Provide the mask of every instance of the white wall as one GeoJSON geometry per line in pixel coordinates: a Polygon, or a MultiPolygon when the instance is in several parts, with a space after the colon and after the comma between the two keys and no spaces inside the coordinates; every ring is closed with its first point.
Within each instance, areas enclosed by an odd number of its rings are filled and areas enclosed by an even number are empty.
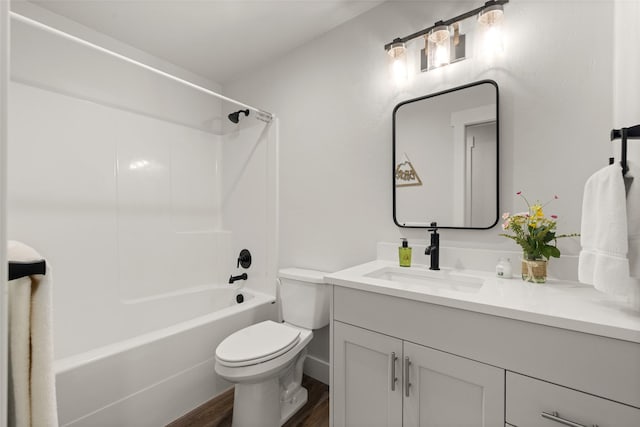
{"type": "MultiPolygon", "coordinates": [[[[637,24],[640,19],[640,2],[627,0],[615,0],[614,7],[613,39],[614,43],[613,56],[614,64],[614,101],[613,110],[615,127],[627,127],[640,123],[640,101],[637,96],[640,91],[640,54],[637,53],[640,42],[640,28],[637,24]]],[[[630,149],[637,150],[640,157],[640,149],[637,145],[632,143],[630,149]]]]}
{"type": "MultiPolygon", "coordinates": [[[[426,231],[397,229],[392,220],[391,111],[399,101],[487,78],[497,81],[500,89],[500,148],[501,211],[521,211],[524,207],[514,194],[521,190],[531,199],[549,200],[556,194],[561,198],[548,207],[549,212],[559,215],[559,232],[579,232],[582,195],[584,181],[596,170],[606,165],[613,148],[607,137],[612,126],[613,90],[612,42],[613,2],[519,1],[505,5],[505,55],[491,63],[477,56],[429,73],[414,74],[405,89],[395,89],[388,73],[385,43],[477,6],[479,3],[390,1],[223,87],[224,93],[264,107],[280,116],[281,266],[297,266],[333,271],[375,258],[376,241],[397,241],[401,235],[425,241],[426,231]],[[594,27],[604,32],[595,38],[594,27]]],[[[464,245],[474,247],[516,249],[512,242],[499,236],[500,227],[484,231],[443,230],[440,240],[445,245],[464,245]]],[[[579,241],[566,239],[560,243],[564,254],[578,254],[579,241]]],[[[628,44],[627,53],[637,56],[637,44],[628,44]]],[[[318,352],[329,351],[321,346],[318,352]]]]}
{"type": "MultiPolygon", "coordinates": [[[[560,231],[579,231],[582,185],[592,172],[605,165],[612,149],[607,137],[611,126],[612,92],[611,38],[592,38],[592,25],[614,20],[611,2],[555,2],[552,15],[546,2],[523,1],[506,4],[506,53],[492,65],[477,57],[432,72],[414,75],[408,86],[398,91],[390,80],[383,45],[396,36],[409,34],[435,20],[467,10],[464,4],[407,2],[388,2],[284,57],[224,87],[225,93],[263,106],[279,115],[281,122],[281,252],[281,266],[295,265],[332,271],[374,258],[376,240],[396,241],[400,235],[422,240],[426,233],[419,230],[398,230],[391,219],[391,110],[400,101],[484,78],[496,79],[500,88],[501,118],[501,208],[506,211],[523,209],[514,193],[521,190],[531,198],[545,200],[558,193],[560,199],[549,207],[560,216],[560,231]]],[[[443,231],[442,243],[510,247],[512,243],[498,236],[498,228],[486,231],[443,231]]],[[[565,253],[578,253],[578,243],[564,241],[565,253]]]]}
{"type": "MultiPolygon", "coordinates": [[[[638,95],[640,91],[640,55],[637,51],[640,44],[640,5],[640,1],[615,0],[614,31],[614,48],[613,52],[614,60],[614,82],[613,127],[618,128],[640,124],[640,99],[638,95]]],[[[636,140],[628,142],[628,158],[640,163],[640,141],[636,140]]],[[[615,141],[614,148],[615,154],[619,159],[620,141],[615,141]]]]}
{"type": "Polygon", "coordinates": [[[237,285],[272,295],[276,295],[277,239],[277,157],[277,119],[268,124],[258,120],[252,113],[249,117],[241,118],[239,124],[232,126],[230,131],[222,137],[222,180],[223,184],[221,201],[224,229],[233,230],[233,238],[230,250],[234,257],[228,271],[232,275],[247,273],[248,277],[247,281],[237,281],[237,285]],[[237,264],[236,259],[242,249],[248,249],[252,256],[252,264],[248,269],[236,268],[237,264]]]}
{"type": "Polygon", "coordinates": [[[6,167],[7,163],[6,152],[8,134],[7,129],[8,116],[7,107],[9,71],[9,6],[8,2],[0,2],[0,213],[3,213],[0,217],[0,279],[0,316],[0,427],[5,427],[7,423],[7,416],[8,354],[8,328],[7,291],[5,278],[7,273],[6,250],[6,215],[3,215],[6,210],[6,167]]]}

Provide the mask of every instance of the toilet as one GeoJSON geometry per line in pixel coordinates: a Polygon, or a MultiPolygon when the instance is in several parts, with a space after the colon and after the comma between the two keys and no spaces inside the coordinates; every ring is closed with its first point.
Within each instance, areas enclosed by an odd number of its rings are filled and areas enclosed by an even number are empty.
{"type": "Polygon", "coordinates": [[[329,324],[330,288],[324,284],[324,272],[294,268],[279,270],[280,293],[283,323],[267,320],[242,329],[230,335],[219,344],[215,353],[215,370],[218,375],[235,384],[234,405],[232,427],[274,427],[282,425],[307,402],[307,390],[301,386],[303,366],[307,352],[306,348],[313,336],[312,330],[321,328],[329,324]]]}

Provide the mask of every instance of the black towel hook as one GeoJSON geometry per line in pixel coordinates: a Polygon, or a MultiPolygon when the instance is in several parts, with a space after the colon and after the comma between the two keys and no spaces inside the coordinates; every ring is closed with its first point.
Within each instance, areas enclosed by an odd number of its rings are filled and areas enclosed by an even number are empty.
{"type": "Polygon", "coordinates": [[[640,139],[640,124],[628,128],[614,129],[611,132],[611,141],[621,139],[621,160],[622,172],[624,176],[629,170],[627,160],[627,139],[640,139]]]}

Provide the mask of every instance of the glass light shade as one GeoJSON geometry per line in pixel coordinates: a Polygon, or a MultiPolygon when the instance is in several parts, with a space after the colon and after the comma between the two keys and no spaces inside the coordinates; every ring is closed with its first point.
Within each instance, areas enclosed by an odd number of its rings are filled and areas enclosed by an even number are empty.
{"type": "Polygon", "coordinates": [[[449,26],[442,25],[434,28],[430,31],[427,37],[428,70],[429,70],[450,64],[450,49],[451,41],[450,39],[449,26]]]}
{"type": "Polygon", "coordinates": [[[397,86],[403,85],[408,79],[408,71],[406,49],[405,43],[400,42],[394,42],[388,50],[387,52],[391,58],[390,69],[392,78],[397,86]]]}
{"type": "Polygon", "coordinates": [[[479,13],[478,18],[478,22],[485,25],[493,25],[502,21],[504,13],[502,5],[498,4],[487,7],[479,13]]]}
{"type": "Polygon", "coordinates": [[[392,58],[396,58],[405,54],[406,50],[406,45],[402,42],[393,42],[387,52],[392,58]]]}
{"type": "Polygon", "coordinates": [[[501,54],[504,50],[503,43],[503,29],[502,31],[504,16],[502,5],[492,5],[482,10],[478,16],[478,21],[482,28],[481,29],[482,47],[484,54],[490,57],[501,54]]]}

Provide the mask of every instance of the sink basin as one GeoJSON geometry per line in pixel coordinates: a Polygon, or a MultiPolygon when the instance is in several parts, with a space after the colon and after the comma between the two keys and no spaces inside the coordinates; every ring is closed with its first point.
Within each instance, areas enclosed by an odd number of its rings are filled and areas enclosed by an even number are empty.
{"type": "Polygon", "coordinates": [[[469,293],[473,293],[479,291],[483,284],[484,278],[449,269],[437,270],[432,270],[417,268],[389,267],[385,267],[366,274],[365,276],[382,280],[403,284],[424,286],[434,290],[445,290],[469,293]]]}

